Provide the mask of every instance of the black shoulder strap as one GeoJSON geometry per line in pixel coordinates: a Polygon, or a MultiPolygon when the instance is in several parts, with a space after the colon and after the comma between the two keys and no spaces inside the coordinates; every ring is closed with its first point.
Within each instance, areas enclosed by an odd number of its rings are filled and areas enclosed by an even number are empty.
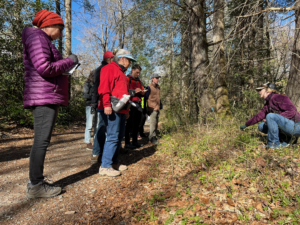
{"type": "Polygon", "coordinates": [[[131,84],[131,80],[132,80],[131,76],[127,76],[129,77],[128,90],[130,89],[131,84]]]}

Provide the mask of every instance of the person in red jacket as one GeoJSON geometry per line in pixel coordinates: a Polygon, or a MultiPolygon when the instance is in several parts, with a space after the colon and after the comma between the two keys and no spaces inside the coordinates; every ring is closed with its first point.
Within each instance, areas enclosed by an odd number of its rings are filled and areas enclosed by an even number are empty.
{"type": "Polygon", "coordinates": [[[112,109],[110,96],[116,97],[120,99],[125,95],[129,95],[127,78],[124,73],[129,67],[132,61],[136,61],[130,54],[127,50],[120,49],[116,54],[112,63],[102,68],[101,73],[101,77],[100,84],[98,89],[99,95],[99,108],[101,112],[101,116],[105,124],[107,132],[106,133],[106,141],[104,146],[102,158],[102,162],[99,171],[99,175],[105,175],[113,177],[121,175],[120,171],[127,170],[127,166],[120,164],[118,159],[121,146],[121,142],[124,136],[125,132],[125,125],[126,119],[129,115],[129,110],[126,108],[122,109],[118,112],[114,112],[112,109]]]}
{"type": "Polygon", "coordinates": [[[145,94],[143,85],[140,79],[139,78],[140,73],[142,69],[141,68],[138,64],[136,64],[132,66],[132,71],[131,75],[128,75],[127,77],[129,89],[134,90],[136,94],[135,96],[130,98],[130,100],[134,102],[139,107],[131,107],[130,110],[130,116],[128,120],[127,121],[125,132],[125,148],[130,148],[132,149],[142,147],[143,145],[137,142],[137,138],[139,127],[140,122],[142,115],[141,101],[141,97],[145,94]],[[132,144],[130,144],[130,131],[132,135],[132,144]]]}

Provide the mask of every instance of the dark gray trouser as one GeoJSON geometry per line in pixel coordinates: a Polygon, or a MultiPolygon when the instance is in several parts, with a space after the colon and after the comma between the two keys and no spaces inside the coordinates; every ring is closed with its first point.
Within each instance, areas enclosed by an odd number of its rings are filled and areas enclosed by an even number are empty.
{"type": "MultiPolygon", "coordinates": [[[[125,144],[130,144],[130,131],[132,135],[132,144],[137,143],[137,138],[139,127],[140,119],[141,121],[142,112],[141,112],[135,107],[131,107],[129,113],[130,116],[129,117],[127,121],[125,133],[125,144]]],[[[140,107],[140,103],[136,102],[134,103],[139,104],[140,107]]]]}
{"type": "Polygon", "coordinates": [[[46,151],[51,139],[51,135],[54,127],[58,112],[59,106],[57,105],[45,105],[41,106],[36,106],[33,108],[34,128],[34,142],[30,154],[30,160],[29,175],[31,183],[34,185],[44,180],[43,172],[44,168],[44,162],[46,154],[46,151]]]}
{"type": "Polygon", "coordinates": [[[161,112],[157,111],[151,111],[153,112],[148,112],[148,114],[150,117],[150,128],[149,139],[151,142],[151,138],[156,137],[157,133],[158,124],[159,114],[161,112]]]}

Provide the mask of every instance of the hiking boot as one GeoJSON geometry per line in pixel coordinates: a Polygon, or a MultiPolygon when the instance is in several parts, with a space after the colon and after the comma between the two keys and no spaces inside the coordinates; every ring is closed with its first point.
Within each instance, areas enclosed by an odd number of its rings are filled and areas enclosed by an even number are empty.
{"type": "Polygon", "coordinates": [[[91,158],[91,162],[94,163],[100,162],[98,161],[99,159],[99,155],[93,156],[92,154],[91,158]]]}
{"type": "Polygon", "coordinates": [[[124,171],[128,169],[129,168],[125,165],[123,165],[119,163],[120,164],[112,164],[113,169],[120,171],[124,171]]]}
{"type": "Polygon", "coordinates": [[[33,185],[30,183],[27,184],[27,188],[26,192],[27,198],[31,199],[34,198],[48,198],[56,196],[60,194],[61,192],[61,187],[57,187],[53,186],[48,183],[44,181],[36,185],[33,185]]]}
{"type": "Polygon", "coordinates": [[[158,145],[159,143],[156,137],[153,137],[150,139],[150,143],[154,145],[158,145]]]}
{"type": "Polygon", "coordinates": [[[137,148],[139,148],[143,146],[144,145],[139,143],[135,142],[137,143],[133,143],[131,144],[137,148]]]}
{"type": "Polygon", "coordinates": [[[134,149],[136,148],[136,146],[129,144],[125,144],[125,148],[134,149]]]}
{"type": "Polygon", "coordinates": [[[103,176],[106,176],[104,175],[111,177],[115,177],[121,175],[120,171],[116,170],[115,169],[111,167],[112,168],[104,168],[100,167],[99,170],[99,174],[103,176]]]}
{"type": "Polygon", "coordinates": [[[89,144],[87,144],[86,150],[91,150],[92,152],[93,148],[93,146],[90,142],[89,144]]]}

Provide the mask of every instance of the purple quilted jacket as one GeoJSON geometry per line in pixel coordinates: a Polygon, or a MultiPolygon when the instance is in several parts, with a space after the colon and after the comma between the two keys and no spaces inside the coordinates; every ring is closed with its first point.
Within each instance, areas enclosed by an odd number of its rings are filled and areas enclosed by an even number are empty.
{"type": "Polygon", "coordinates": [[[28,108],[32,106],[44,105],[51,104],[68,106],[68,76],[62,74],[71,68],[74,64],[72,60],[68,58],[62,60],[62,56],[52,43],[50,37],[43,31],[39,29],[30,27],[25,27],[22,33],[22,40],[24,48],[23,51],[23,60],[25,68],[25,73],[24,80],[25,78],[24,99],[24,108],[28,108]]]}

